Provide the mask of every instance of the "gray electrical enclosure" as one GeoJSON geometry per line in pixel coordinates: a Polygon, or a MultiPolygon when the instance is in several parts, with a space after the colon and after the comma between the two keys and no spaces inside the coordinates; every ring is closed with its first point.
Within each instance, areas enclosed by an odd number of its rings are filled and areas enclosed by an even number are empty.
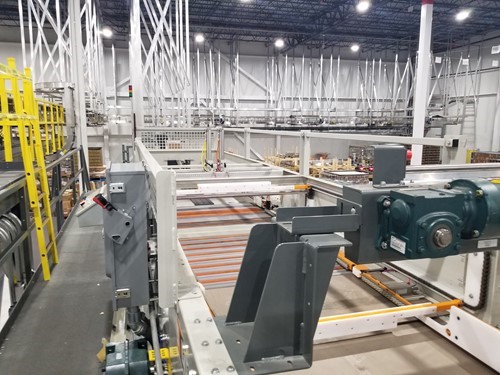
{"type": "Polygon", "coordinates": [[[140,306],[149,303],[148,251],[147,246],[147,198],[146,175],[145,169],[141,163],[133,163],[129,164],[112,164],[107,171],[107,197],[113,208],[109,211],[104,210],[104,220],[106,275],[112,279],[113,291],[113,308],[140,306]]]}

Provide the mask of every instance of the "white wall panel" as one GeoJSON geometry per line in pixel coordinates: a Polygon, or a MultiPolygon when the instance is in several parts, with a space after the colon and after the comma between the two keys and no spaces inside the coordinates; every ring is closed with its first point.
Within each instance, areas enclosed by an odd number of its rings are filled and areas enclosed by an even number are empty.
{"type": "MultiPolygon", "coordinates": [[[[469,146],[485,150],[499,150],[499,143],[494,139],[498,132],[494,133],[497,97],[500,83],[500,70],[494,66],[496,61],[500,62],[500,54],[491,54],[491,46],[500,45],[500,38],[483,43],[479,46],[473,46],[468,50],[457,50],[450,52],[454,60],[459,59],[461,55],[469,60],[470,68],[475,67],[478,57],[481,56],[481,71],[479,75],[475,146],[471,142],[469,146]]],[[[110,110],[110,113],[119,115],[117,124],[110,126],[110,151],[113,161],[121,160],[121,143],[130,143],[126,135],[131,135],[130,114],[130,100],[128,96],[128,82],[126,81],[129,76],[128,50],[116,49],[116,82],[125,82],[118,90],[118,108],[110,110]]],[[[359,94],[359,86],[357,82],[357,73],[358,61],[341,61],[340,82],[338,89],[338,97],[341,98],[339,108],[352,109],[357,108],[355,99],[359,94]]],[[[239,107],[249,109],[262,109],[266,105],[266,91],[241,74],[240,79],[240,98],[239,107]]],[[[256,80],[266,85],[267,56],[240,56],[240,66],[256,80]]],[[[309,68],[311,63],[316,75],[319,70],[319,59],[305,58],[303,108],[314,108],[318,105],[314,92],[310,91],[309,68]]],[[[231,96],[231,76],[228,62],[223,62],[221,68],[221,92],[222,106],[228,108],[234,105],[229,100],[231,96]]],[[[18,43],[0,43],[0,61],[5,62],[8,57],[15,57],[19,67],[22,62],[21,49],[18,43]]],[[[106,48],[104,56],[106,64],[105,68],[106,84],[108,88],[108,100],[114,97],[111,50],[106,48]]],[[[200,53],[201,69],[200,86],[198,91],[202,100],[208,99],[208,75],[204,70],[204,60],[209,65],[208,54],[200,53]]],[[[302,57],[288,58],[288,75],[291,76],[294,63],[299,77],[302,63],[302,57]]],[[[465,81],[462,76],[453,83],[449,82],[450,89],[463,94],[465,81]]],[[[97,130],[90,138],[89,146],[94,147],[102,145],[102,137],[97,130]]],[[[389,86],[383,79],[378,89],[379,97],[389,97],[389,86]]],[[[284,94],[287,98],[294,96],[298,91],[297,86],[292,92],[291,81],[289,77],[284,94]]],[[[288,110],[299,107],[298,101],[286,99],[284,106],[288,110]]],[[[385,62],[389,76],[389,82],[393,80],[394,62],[385,62]]],[[[329,56],[325,56],[323,63],[324,79],[327,79],[329,68],[329,56]]],[[[447,134],[457,134],[460,130],[460,126],[447,126],[447,134]]],[[[281,143],[285,151],[293,151],[293,143],[285,140],[281,143]]],[[[449,107],[451,113],[461,113],[461,104],[449,107]]],[[[263,154],[274,147],[263,143],[260,150],[263,154]]],[[[253,111],[242,111],[242,115],[252,116],[257,113],[253,111]]],[[[213,52],[212,57],[214,61],[218,61],[217,53],[213,52]]],[[[365,61],[360,62],[363,75],[365,61]]],[[[330,146],[317,145],[319,149],[325,149],[330,146]]],[[[284,65],[284,58],[280,57],[280,65],[284,65]]],[[[377,104],[381,109],[385,105],[381,102],[377,104]]],[[[459,70],[464,71],[467,66],[461,66],[459,70]]],[[[470,87],[472,81],[468,80],[466,84],[470,87]]],[[[400,64],[401,72],[404,68],[404,64],[400,64]]],[[[336,61],[334,61],[334,73],[336,70],[336,61]]],[[[196,53],[192,56],[196,61],[196,53]]],[[[197,71],[194,65],[192,71],[197,71]]],[[[378,73],[374,79],[378,80],[378,73]]],[[[114,105],[113,100],[108,103],[114,105]]],[[[345,150],[338,152],[343,154],[345,150]]]]}
{"type": "MultiPolygon", "coordinates": [[[[458,67],[458,63],[460,58],[468,60],[469,71],[474,71],[480,58],[480,63],[477,76],[477,82],[471,80],[471,76],[458,75],[456,79],[448,80],[448,88],[450,95],[457,95],[462,96],[466,93],[472,95],[471,88],[473,84],[477,85],[476,95],[477,101],[475,127],[475,140],[471,137],[468,142],[468,148],[473,148],[485,151],[499,151],[500,142],[494,142],[499,133],[494,133],[495,127],[500,127],[500,123],[495,124],[495,117],[497,110],[497,103],[500,92],[500,68],[496,67],[495,60],[500,66],[500,54],[492,54],[492,46],[500,46],[500,37],[480,44],[461,49],[454,50],[446,54],[454,61],[453,72],[465,73],[467,69],[467,65],[463,63],[458,67]]],[[[450,106],[450,114],[455,115],[462,115],[463,105],[461,102],[450,106]]],[[[447,134],[460,134],[460,126],[455,125],[447,127],[447,134]]],[[[470,133],[474,130],[467,128],[473,126],[472,117],[467,122],[462,133],[470,133]]],[[[440,78],[440,86],[444,87],[445,78],[440,78]]]]}

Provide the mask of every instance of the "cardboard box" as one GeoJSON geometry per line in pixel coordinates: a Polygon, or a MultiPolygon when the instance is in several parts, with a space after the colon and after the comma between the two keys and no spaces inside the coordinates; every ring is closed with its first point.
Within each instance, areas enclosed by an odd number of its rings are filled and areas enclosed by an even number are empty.
{"type": "Polygon", "coordinates": [[[98,166],[90,167],[89,170],[89,175],[91,179],[101,179],[106,177],[106,166],[102,165],[98,166]]]}
{"type": "Polygon", "coordinates": [[[62,199],[63,213],[65,217],[67,217],[71,211],[74,205],[73,198],[73,189],[69,189],[64,192],[62,199]]]}
{"type": "Polygon", "coordinates": [[[89,168],[102,166],[104,164],[103,157],[102,148],[90,148],[88,149],[89,163],[89,168]]]}

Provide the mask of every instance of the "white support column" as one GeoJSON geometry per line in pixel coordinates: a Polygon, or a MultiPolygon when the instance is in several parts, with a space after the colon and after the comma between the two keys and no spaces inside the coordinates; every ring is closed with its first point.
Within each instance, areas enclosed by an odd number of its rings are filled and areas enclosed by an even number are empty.
{"type": "Polygon", "coordinates": [[[495,114],[493,126],[491,144],[491,148],[489,148],[493,151],[499,151],[500,149],[500,71],[498,74],[498,88],[496,96],[495,114]]]}
{"type": "Polygon", "coordinates": [[[132,0],[131,7],[131,18],[130,22],[131,26],[131,34],[129,50],[130,80],[133,89],[132,106],[132,116],[135,116],[135,122],[136,128],[142,128],[144,120],[143,99],[143,81],[142,77],[143,73],[142,65],[141,34],[141,20],[140,16],[141,10],[140,4],[142,0],[132,0]]]}
{"type": "Polygon", "coordinates": [[[206,130],[206,157],[207,161],[212,161],[213,153],[212,133],[211,129],[208,127],[206,130]]]}
{"type": "Polygon", "coordinates": [[[185,55],[186,70],[187,82],[185,90],[186,94],[186,127],[192,127],[191,118],[191,113],[192,91],[193,93],[191,82],[192,77],[191,66],[190,41],[189,11],[189,0],[185,0],[185,47],[186,51],[185,55]]]}
{"type": "MultiPolygon", "coordinates": [[[[27,61],[26,50],[25,34],[24,23],[24,17],[23,2],[22,0],[18,0],[19,21],[20,27],[20,32],[21,42],[22,52],[23,66],[24,68],[28,67],[27,61]]],[[[30,11],[28,8],[28,12],[30,11]]]]}
{"type": "Polygon", "coordinates": [[[56,24],[58,39],[58,60],[59,68],[61,72],[61,79],[64,80],[66,76],[64,58],[65,58],[64,51],[64,45],[65,41],[64,41],[61,22],[61,18],[60,1],[56,0],[56,20],[57,24],[56,24]]]}
{"type": "MultiPolygon", "coordinates": [[[[418,63],[416,81],[416,87],[414,95],[414,108],[413,113],[414,117],[413,126],[413,137],[421,138],[424,137],[424,131],[426,115],[427,100],[430,80],[431,46],[432,25],[433,11],[433,0],[422,0],[420,32],[418,56],[418,63]]],[[[412,165],[421,165],[423,153],[423,146],[415,144],[412,148],[413,156],[411,162],[412,165]]]]}
{"type": "Polygon", "coordinates": [[[219,153],[217,156],[219,160],[219,161],[223,161],[225,159],[225,155],[224,153],[225,149],[225,145],[224,128],[220,127],[217,127],[217,132],[219,139],[219,143],[218,147],[219,153]]]}
{"type": "Polygon", "coordinates": [[[275,151],[276,155],[280,154],[281,152],[281,135],[277,134],[275,140],[275,151]]]}
{"type": "Polygon", "coordinates": [[[76,121],[78,128],[76,132],[77,134],[77,144],[82,146],[84,153],[87,166],[88,166],[88,150],[87,125],[85,95],[85,86],[83,66],[83,49],[80,12],[79,1],[69,1],[68,9],[70,20],[70,37],[72,49],[71,64],[73,76],[73,80],[75,83],[75,87],[74,96],[76,121]]]}
{"type": "Polygon", "coordinates": [[[251,157],[251,133],[247,130],[249,129],[245,129],[244,134],[244,156],[246,159],[250,159],[251,157]]]}
{"type": "Polygon", "coordinates": [[[311,139],[309,135],[311,131],[301,131],[300,140],[299,159],[300,157],[300,174],[305,176],[309,176],[309,164],[311,156],[311,139]]]}

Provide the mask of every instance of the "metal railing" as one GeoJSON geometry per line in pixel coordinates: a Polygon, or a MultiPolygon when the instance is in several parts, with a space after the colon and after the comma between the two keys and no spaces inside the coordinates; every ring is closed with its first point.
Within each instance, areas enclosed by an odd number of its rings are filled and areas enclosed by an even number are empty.
{"type": "Polygon", "coordinates": [[[225,141],[224,150],[240,155],[247,159],[264,159],[261,154],[265,151],[261,148],[266,144],[272,145],[272,149],[278,152],[298,152],[300,162],[300,174],[309,176],[309,162],[313,153],[311,141],[328,140],[333,144],[336,140],[342,143],[348,142],[361,143],[368,145],[390,143],[409,145],[419,145],[436,146],[441,148],[443,163],[448,162],[452,164],[465,163],[467,153],[465,138],[461,136],[445,136],[445,138],[422,138],[395,136],[367,134],[315,132],[307,130],[295,131],[276,131],[244,128],[235,128],[231,129],[225,128],[223,137],[225,141]],[[294,139],[292,150],[282,150],[282,142],[283,138],[294,139]],[[230,141],[240,147],[229,150],[227,146],[230,141]]]}

